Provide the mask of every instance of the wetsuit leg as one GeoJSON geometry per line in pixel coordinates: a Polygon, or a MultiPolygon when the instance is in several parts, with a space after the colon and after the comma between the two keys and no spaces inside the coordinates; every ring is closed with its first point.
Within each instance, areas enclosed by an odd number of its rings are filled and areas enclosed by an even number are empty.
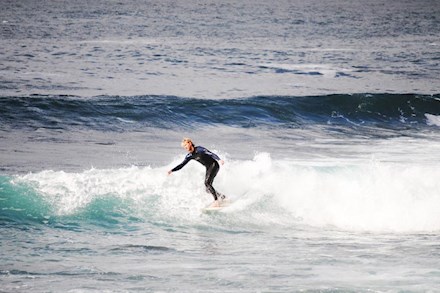
{"type": "Polygon", "coordinates": [[[205,182],[206,191],[212,194],[214,198],[214,200],[217,200],[218,198],[216,190],[212,187],[213,181],[219,170],[219,166],[217,162],[216,161],[208,167],[206,171],[205,180],[204,184],[205,182]]]}

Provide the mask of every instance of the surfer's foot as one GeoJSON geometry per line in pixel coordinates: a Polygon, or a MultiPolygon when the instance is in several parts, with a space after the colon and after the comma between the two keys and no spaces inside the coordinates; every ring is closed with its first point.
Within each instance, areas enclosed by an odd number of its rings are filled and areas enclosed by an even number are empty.
{"type": "Polygon", "coordinates": [[[210,207],[220,207],[220,205],[218,201],[219,200],[215,200],[211,205],[210,207]]]}

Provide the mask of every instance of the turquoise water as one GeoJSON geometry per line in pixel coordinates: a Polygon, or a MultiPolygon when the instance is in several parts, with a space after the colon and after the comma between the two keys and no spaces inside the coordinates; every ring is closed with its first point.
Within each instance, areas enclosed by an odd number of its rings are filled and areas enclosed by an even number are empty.
{"type": "Polygon", "coordinates": [[[290,1],[130,1],[8,1],[0,2],[0,238],[0,292],[437,292],[440,281],[440,182],[440,98],[439,75],[440,1],[386,1],[382,0],[290,1]],[[169,177],[167,171],[181,162],[186,153],[179,145],[184,136],[218,154],[225,162],[214,182],[215,188],[229,197],[233,204],[217,213],[201,212],[213,200],[203,187],[204,168],[193,161],[169,177]]]}
{"type": "Polygon", "coordinates": [[[218,188],[230,195],[233,204],[220,212],[205,214],[201,209],[210,202],[199,179],[204,173],[195,165],[188,165],[188,171],[166,176],[166,168],[137,167],[103,170],[93,169],[76,173],[49,171],[1,178],[2,267],[3,291],[160,291],[165,289],[171,291],[277,291],[281,292],[302,291],[365,291],[401,290],[418,291],[435,290],[440,276],[438,269],[439,237],[438,198],[433,190],[438,188],[436,167],[418,167],[402,170],[401,166],[392,164],[364,166],[305,166],[272,160],[268,154],[261,154],[249,161],[230,161],[218,179],[218,188]],[[415,179],[410,176],[422,173],[433,177],[415,179]],[[416,189],[410,180],[418,181],[419,185],[416,189]]]}

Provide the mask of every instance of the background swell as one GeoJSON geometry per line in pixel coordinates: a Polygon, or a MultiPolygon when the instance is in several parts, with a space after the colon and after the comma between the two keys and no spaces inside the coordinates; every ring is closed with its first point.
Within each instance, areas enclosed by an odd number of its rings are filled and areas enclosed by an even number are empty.
{"type": "Polygon", "coordinates": [[[307,124],[327,124],[382,127],[389,128],[410,128],[427,126],[428,115],[440,116],[440,95],[394,94],[335,94],[320,96],[261,96],[246,98],[217,100],[184,98],[172,96],[136,96],[130,97],[108,96],[96,97],[88,99],[68,96],[48,96],[4,97],[0,99],[0,121],[3,129],[43,128],[68,130],[73,128],[90,129],[105,131],[117,131],[134,130],[150,127],[167,129],[209,125],[219,125],[243,128],[266,127],[284,128],[301,127],[307,124]]]}

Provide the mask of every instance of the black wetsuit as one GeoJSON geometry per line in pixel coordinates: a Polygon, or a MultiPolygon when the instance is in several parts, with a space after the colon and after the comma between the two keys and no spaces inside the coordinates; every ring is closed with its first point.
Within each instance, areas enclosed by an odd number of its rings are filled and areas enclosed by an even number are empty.
{"type": "Polygon", "coordinates": [[[184,167],[189,161],[193,159],[197,161],[206,167],[205,181],[205,185],[207,192],[211,193],[216,201],[219,196],[224,199],[224,195],[222,195],[215,190],[212,185],[213,181],[219,170],[219,165],[217,161],[221,159],[217,155],[211,152],[205,148],[201,146],[196,146],[193,152],[187,154],[183,162],[171,170],[172,172],[177,171],[184,167]]]}

